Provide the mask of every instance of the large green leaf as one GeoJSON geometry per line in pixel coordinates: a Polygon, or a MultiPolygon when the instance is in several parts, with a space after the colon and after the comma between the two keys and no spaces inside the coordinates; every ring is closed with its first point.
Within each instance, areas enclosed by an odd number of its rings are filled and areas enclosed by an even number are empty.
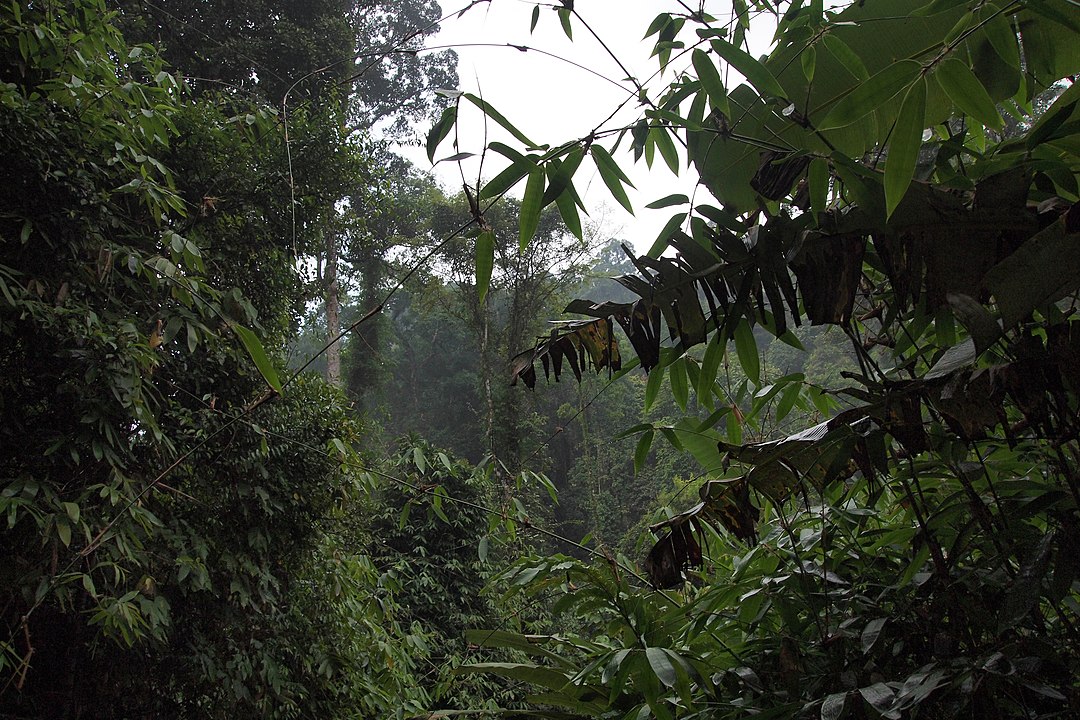
{"type": "Polygon", "coordinates": [[[886,217],[890,216],[903,198],[913,177],[922,143],[922,135],[925,125],[926,81],[921,78],[909,88],[902,105],[889,142],[889,152],[885,171],[884,184],[886,200],[886,217]]]}
{"type": "Polygon", "coordinates": [[[255,333],[239,324],[231,323],[232,328],[241,341],[247,353],[269,386],[277,393],[282,392],[282,384],[276,370],[266,354],[261,343],[255,333]]]}
{"type": "Polygon", "coordinates": [[[457,105],[452,105],[444,110],[439,120],[431,129],[427,137],[426,147],[427,155],[429,162],[434,162],[434,156],[438,146],[450,133],[456,121],[457,113],[457,105]]]}
{"type": "Polygon", "coordinates": [[[954,57],[949,57],[937,66],[934,77],[944,91],[960,110],[979,122],[998,131],[1003,129],[1004,123],[993,101],[982,84],[966,64],[954,57]]]}
{"type": "Polygon", "coordinates": [[[495,240],[494,231],[490,229],[485,229],[477,236],[475,246],[476,283],[479,301],[482,305],[488,291],[493,270],[495,240]]]}
{"type": "Polygon", "coordinates": [[[848,126],[881,107],[885,103],[906,88],[922,69],[921,64],[913,60],[904,60],[889,65],[836,102],[821,120],[815,124],[820,131],[848,126]]]}
{"type": "Polygon", "coordinates": [[[469,93],[464,93],[462,96],[481,109],[484,113],[498,124],[509,132],[518,140],[530,148],[535,148],[539,146],[526,136],[503,115],[498,111],[489,103],[476,95],[469,93]]]}
{"type": "Polygon", "coordinates": [[[633,186],[629,179],[606,150],[598,145],[593,145],[590,150],[602,180],[617,201],[629,212],[633,215],[634,211],[622,184],[633,186]]]}
{"type": "Polygon", "coordinates": [[[538,167],[529,173],[524,195],[520,206],[519,235],[519,248],[521,252],[525,250],[535,234],[539,223],[544,192],[545,173],[542,167],[538,167]]]}
{"type": "Polygon", "coordinates": [[[711,48],[747,79],[760,93],[778,98],[784,98],[786,94],[783,88],[769,70],[761,63],[747,52],[722,39],[718,38],[711,41],[711,48]]]}

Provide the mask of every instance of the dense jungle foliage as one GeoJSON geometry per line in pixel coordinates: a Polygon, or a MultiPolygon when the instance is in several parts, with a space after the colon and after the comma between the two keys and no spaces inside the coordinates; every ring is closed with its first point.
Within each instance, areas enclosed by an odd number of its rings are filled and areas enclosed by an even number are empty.
{"type": "MultiPolygon", "coordinates": [[[[828,7],[817,1],[674,4],[641,29],[659,67],[653,78],[623,78],[634,121],[607,121],[584,137],[530,139],[513,124],[528,108],[498,108],[458,87],[453,51],[422,51],[441,23],[486,3],[444,9],[430,0],[262,0],[158,3],[142,0],[11,1],[0,14],[0,271],[0,717],[682,718],[1066,718],[1080,715],[1080,189],[1080,11],[1072,0],[874,0],[828,7]],[[637,255],[587,210],[577,190],[593,175],[628,211],[629,162],[694,178],[696,190],[652,201],[649,210],[673,213],[647,254],[637,255]],[[494,172],[480,186],[449,192],[393,151],[407,142],[424,143],[430,160],[484,155],[494,172]],[[458,124],[487,123],[482,148],[459,147],[458,124]],[[748,34],[773,33],[766,55],[748,53],[748,34]]],[[[587,2],[536,3],[530,25],[552,24],[578,43],[609,31],[591,24],[587,2]]]]}

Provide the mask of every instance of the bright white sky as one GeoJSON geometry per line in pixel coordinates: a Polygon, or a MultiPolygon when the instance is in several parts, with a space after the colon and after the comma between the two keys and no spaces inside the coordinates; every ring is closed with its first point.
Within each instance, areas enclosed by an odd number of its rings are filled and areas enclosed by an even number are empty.
{"type": "MultiPolygon", "coordinates": [[[[542,7],[535,34],[528,33],[534,3],[521,0],[492,0],[446,21],[429,46],[453,46],[459,55],[460,90],[481,95],[533,141],[553,145],[586,136],[631,95],[624,72],[587,29],[572,18],[574,41],[566,39],[554,8],[542,7]],[[543,50],[596,71],[614,83],[552,57],[505,47],[507,43],[543,50]],[[504,47],[483,47],[478,44],[500,45],[504,47]]],[[[584,162],[574,182],[593,218],[605,217],[605,235],[631,241],[642,252],[648,249],[670,215],[671,209],[653,211],[643,208],[648,203],[676,192],[691,194],[695,174],[690,170],[677,179],[658,156],[650,172],[643,161],[635,168],[628,152],[615,156],[638,190],[627,190],[637,216],[628,215],[610,195],[589,161],[584,162]]],[[[653,18],[662,11],[680,9],[673,0],[577,0],[575,8],[629,71],[644,83],[659,68],[655,58],[648,58],[654,39],[641,40],[653,18]]],[[[459,151],[479,154],[484,146],[485,117],[467,101],[461,104],[459,151]]],[[[475,185],[479,168],[478,157],[461,163],[439,163],[434,170],[448,192],[460,190],[463,170],[468,184],[475,185]]],[[[612,128],[634,121],[642,110],[633,98],[621,113],[602,127],[612,128]]],[[[482,172],[487,181],[508,163],[502,156],[492,153],[485,159],[482,172]]],[[[654,78],[648,87],[659,88],[690,63],[688,58],[672,62],[663,78],[654,78]]],[[[489,120],[486,141],[500,140],[515,148],[521,145],[489,120]]],[[[404,153],[420,167],[430,167],[423,148],[404,153]]],[[[440,147],[435,159],[455,154],[451,136],[440,147]]],[[[467,5],[467,0],[443,1],[443,12],[449,13],[467,5]]]]}

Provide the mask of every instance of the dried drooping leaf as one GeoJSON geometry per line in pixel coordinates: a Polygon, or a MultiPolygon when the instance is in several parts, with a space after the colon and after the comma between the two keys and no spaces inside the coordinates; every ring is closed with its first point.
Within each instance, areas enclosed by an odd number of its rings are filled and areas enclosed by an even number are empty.
{"type": "Polygon", "coordinates": [[[1031,237],[1018,249],[988,270],[983,281],[983,287],[994,296],[1005,328],[1011,328],[1020,322],[1039,306],[1056,301],[1080,287],[1080,232],[1068,232],[1065,215],[1045,229],[1031,237]]]}
{"type": "Polygon", "coordinates": [[[999,421],[1005,420],[1002,404],[1003,394],[992,382],[990,370],[960,370],[949,377],[947,381],[929,393],[933,406],[939,411],[953,431],[966,440],[976,440],[984,438],[986,429],[994,427],[999,421]]]}
{"type": "Polygon", "coordinates": [[[561,374],[564,360],[569,365],[576,378],[580,381],[583,370],[589,363],[597,373],[605,367],[615,371],[621,370],[621,357],[610,319],[601,318],[594,320],[562,323],[560,328],[555,329],[549,337],[539,339],[534,347],[519,354],[511,360],[511,385],[515,385],[519,379],[529,388],[533,388],[536,382],[535,361],[540,360],[548,377],[553,373],[557,382],[561,374]]]}
{"type": "Polygon", "coordinates": [[[862,265],[866,242],[862,235],[835,235],[807,239],[791,263],[792,268],[797,276],[806,314],[813,324],[847,324],[851,317],[857,290],[862,276],[862,265]]]}
{"type": "Polygon", "coordinates": [[[749,485],[777,502],[783,501],[806,482],[819,489],[831,482],[849,477],[859,468],[854,460],[854,452],[863,432],[870,430],[866,420],[867,411],[861,408],[842,413],[830,420],[780,440],[744,445],[732,445],[721,442],[718,449],[730,459],[753,466],[746,476],[749,485]]]}
{"type": "Polygon", "coordinates": [[[929,443],[923,423],[921,401],[917,393],[909,390],[908,386],[896,386],[885,393],[884,404],[879,414],[875,416],[882,428],[896,439],[910,455],[914,456],[928,449],[929,443]]]}
{"type": "Polygon", "coordinates": [[[662,589],[677,587],[683,583],[683,570],[688,567],[700,567],[702,563],[702,553],[700,545],[694,536],[697,512],[703,506],[699,504],[697,507],[670,520],[654,528],[654,532],[662,527],[670,528],[668,534],[657,542],[650,551],[644,562],[644,568],[655,588],[662,589]]]}
{"type": "Polygon", "coordinates": [[[707,519],[720,522],[725,528],[739,539],[752,544],[757,542],[757,536],[755,524],[760,516],[759,510],[750,502],[749,491],[750,485],[745,477],[732,480],[713,480],[705,483],[699,493],[702,500],[703,515],[707,519]]]}
{"type": "Polygon", "coordinates": [[[764,197],[770,200],[778,200],[787,196],[791,191],[796,181],[802,176],[810,162],[810,157],[806,155],[790,157],[788,153],[771,150],[761,153],[758,170],[750,182],[751,187],[764,197]]]}

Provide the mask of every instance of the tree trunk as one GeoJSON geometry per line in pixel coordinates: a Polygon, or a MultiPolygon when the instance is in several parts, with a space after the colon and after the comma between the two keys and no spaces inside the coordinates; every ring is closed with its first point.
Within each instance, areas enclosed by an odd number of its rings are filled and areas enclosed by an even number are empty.
{"type": "MultiPolygon", "coordinates": [[[[326,263],[324,275],[327,336],[328,343],[333,340],[340,334],[340,304],[338,276],[338,257],[339,253],[337,232],[327,232],[326,237],[326,263]]],[[[338,388],[342,387],[341,376],[341,363],[340,342],[334,342],[327,348],[326,357],[327,366],[326,373],[326,380],[331,385],[338,388]]]]}

